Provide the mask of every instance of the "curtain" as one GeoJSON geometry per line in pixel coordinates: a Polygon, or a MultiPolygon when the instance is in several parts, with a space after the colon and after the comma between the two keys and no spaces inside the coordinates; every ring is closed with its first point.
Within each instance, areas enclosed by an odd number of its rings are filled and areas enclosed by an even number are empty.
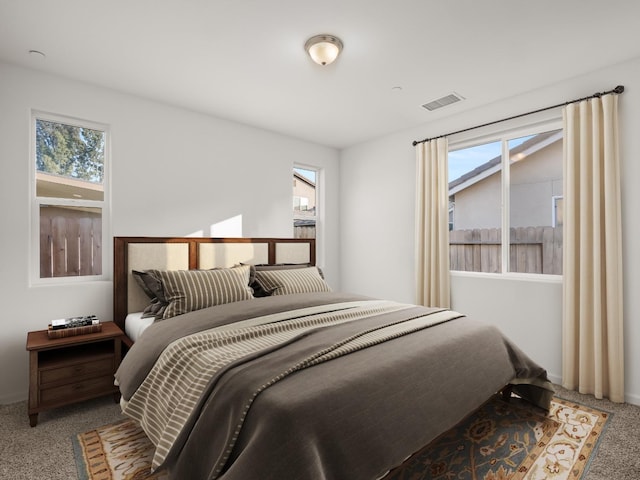
{"type": "Polygon", "coordinates": [[[617,112],[618,96],[610,94],[566,106],[563,111],[565,139],[564,144],[564,203],[563,318],[563,387],[592,394],[597,398],[607,397],[614,402],[624,402],[623,324],[621,224],[621,207],[617,112]]]}
{"type": "Polygon", "coordinates": [[[416,302],[424,306],[450,308],[449,245],[448,218],[448,142],[445,137],[416,145],[417,159],[417,171],[416,240],[416,302]]]}

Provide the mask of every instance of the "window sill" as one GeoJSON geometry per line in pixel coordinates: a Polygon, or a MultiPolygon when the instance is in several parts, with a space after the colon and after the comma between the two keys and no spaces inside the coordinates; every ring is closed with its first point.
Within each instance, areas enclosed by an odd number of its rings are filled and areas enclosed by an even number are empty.
{"type": "Polygon", "coordinates": [[[460,277],[483,278],[495,280],[521,281],[528,282],[553,283],[561,284],[563,280],[563,275],[536,274],[518,273],[513,272],[501,273],[472,272],[466,271],[450,271],[451,277],[460,277]]]}

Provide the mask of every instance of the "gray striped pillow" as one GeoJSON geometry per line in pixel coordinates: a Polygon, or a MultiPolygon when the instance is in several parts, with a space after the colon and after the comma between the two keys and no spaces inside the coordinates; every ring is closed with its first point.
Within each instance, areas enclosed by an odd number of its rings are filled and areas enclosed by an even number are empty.
{"type": "Polygon", "coordinates": [[[255,271],[256,281],[265,291],[272,291],[271,295],[282,295],[300,293],[323,292],[329,292],[331,289],[321,276],[317,267],[310,267],[306,268],[301,268],[274,270],[259,270],[255,271]]]}
{"type": "Polygon", "coordinates": [[[161,318],[165,319],[193,311],[217,305],[252,299],[253,297],[249,284],[250,266],[246,265],[237,267],[207,270],[191,270],[155,271],[156,275],[161,279],[164,291],[164,296],[168,303],[161,318]]]}

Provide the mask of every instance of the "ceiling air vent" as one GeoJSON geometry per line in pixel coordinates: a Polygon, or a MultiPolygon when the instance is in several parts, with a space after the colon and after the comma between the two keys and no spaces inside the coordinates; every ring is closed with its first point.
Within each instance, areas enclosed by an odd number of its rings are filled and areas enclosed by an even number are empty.
{"type": "Polygon", "coordinates": [[[443,107],[460,101],[465,98],[454,92],[453,93],[427,103],[422,105],[422,107],[430,111],[432,111],[443,107]]]}

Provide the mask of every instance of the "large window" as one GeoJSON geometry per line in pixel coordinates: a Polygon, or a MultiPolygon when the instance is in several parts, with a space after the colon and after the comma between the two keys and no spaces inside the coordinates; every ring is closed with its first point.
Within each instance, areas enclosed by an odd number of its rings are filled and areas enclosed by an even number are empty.
{"type": "Polygon", "coordinates": [[[562,185],[563,181],[562,158],[562,129],[499,138],[457,149],[453,144],[449,156],[450,261],[452,270],[498,273],[511,272],[562,275],[562,185]]]}
{"type": "Polygon", "coordinates": [[[293,172],[293,210],[294,238],[316,238],[317,216],[317,190],[318,186],[317,181],[318,174],[317,170],[308,168],[294,167],[293,172]]]}
{"type": "Polygon", "coordinates": [[[106,180],[108,135],[106,126],[55,115],[40,113],[33,113],[34,190],[33,230],[38,233],[34,237],[35,278],[102,276],[103,271],[103,247],[107,201],[106,180]]]}

